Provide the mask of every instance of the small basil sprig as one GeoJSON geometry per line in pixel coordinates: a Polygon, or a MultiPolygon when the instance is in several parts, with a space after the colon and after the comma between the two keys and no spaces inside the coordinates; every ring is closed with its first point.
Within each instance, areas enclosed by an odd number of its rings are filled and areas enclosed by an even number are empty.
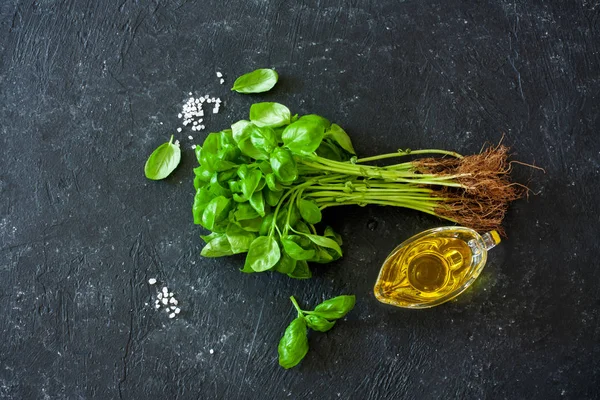
{"type": "Polygon", "coordinates": [[[231,90],[241,93],[247,94],[250,93],[260,93],[268,91],[274,87],[278,80],[278,73],[272,69],[258,69],[256,70],[245,74],[237,78],[231,90]]]}
{"type": "Polygon", "coordinates": [[[173,135],[172,135],[169,142],[163,144],[156,149],[155,149],[146,162],[144,170],[146,178],[153,180],[158,180],[166,178],[177,166],[180,162],[181,156],[181,151],[179,145],[173,143],[173,135]]]}
{"type": "Polygon", "coordinates": [[[278,348],[279,360],[279,364],[286,369],[292,368],[301,362],[307,353],[309,348],[308,344],[307,327],[315,331],[326,332],[332,328],[335,324],[335,320],[342,318],[355,306],[355,295],[343,295],[327,300],[320,304],[312,311],[308,311],[302,310],[293,295],[290,298],[299,315],[289,325],[280,341],[278,348]]]}

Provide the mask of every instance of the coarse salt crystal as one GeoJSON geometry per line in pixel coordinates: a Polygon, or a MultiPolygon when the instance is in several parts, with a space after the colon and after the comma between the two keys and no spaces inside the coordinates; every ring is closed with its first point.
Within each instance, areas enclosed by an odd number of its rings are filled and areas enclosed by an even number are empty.
{"type": "Polygon", "coordinates": [[[212,102],[212,98],[211,100],[210,98],[206,100],[207,103],[211,103],[212,102]]]}
{"type": "Polygon", "coordinates": [[[196,149],[197,146],[195,144],[191,146],[192,149],[196,149]]]}
{"type": "Polygon", "coordinates": [[[168,293],[168,289],[166,286],[162,288],[162,292],[164,293],[168,293]]]}
{"type": "Polygon", "coordinates": [[[162,302],[165,306],[166,305],[168,304],[168,299],[164,298],[163,297],[162,302]]]}
{"type": "Polygon", "coordinates": [[[157,296],[158,299],[161,299],[163,297],[162,293],[158,293],[157,296]]]}
{"type": "Polygon", "coordinates": [[[178,314],[182,311],[181,310],[180,308],[176,308],[175,311],[176,314],[178,314]]]}
{"type": "Polygon", "coordinates": [[[160,308],[160,304],[156,304],[155,307],[155,309],[159,309],[160,308]]]}
{"type": "Polygon", "coordinates": [[[213,110],[213,113],[216,114],[219,112],[219,109],[215,107],[213,110]]]}
{"type": "Polygon", "coordinates": [[[224,80],[222,77],[219,82],[220,84],[224,84],[224,80]]]}
{"type": "Polygon", "coordinates": [[[177,132],[182,132],[182,128],[178,127],[180,128],[177,128],[177,132]]]}
{"type": "Polygon", "coordinates": [[[214,350],[212,349],[210,349],[209,352],[210,354],[214,354],[214,350]]]}
{"type": "Polygon", "coordinates": [[[220,72],[218,71],[217,70],[216,75],[219,79],[220,78],[224,75],[220,72]]]}
{"type": "Polygon", "coordinates": [[[193,140],[193,136],[189,135],[188,138],[189,140],[193,140]]]}
{"type": "Polygon", "coordinates": [[[153,285],[158,281],[154,278],[150,278],[148,281],[148,283],[151,285],[153,285]]]}
{"type": "Polygon", "coordinates": [[[176,308],[175,306],[170,306],[170,309],[174,311],[176,308]]]}
{"type": "Polygon", "coordinates": [[[169,302],[172,304],[176,304],[178,303],[176,299],[174,298],[170,298],[169,302]]]}
{"type": "Polygon", "coordinates": [[[178,118],[182,118],[182,114],[180,112],[178,115],[178,118]]]}
{"type": "Polygon", "coordinates": [[[188,95],[191,96],[192,96],[192,92],[189,92],[188,95]]]}
{"type": "Polygon", "coordinates": [[[170,313],[169,315],[169,319],[170,317],[171,319],[175,317],[177,315],[174,313],[170,313]]]}

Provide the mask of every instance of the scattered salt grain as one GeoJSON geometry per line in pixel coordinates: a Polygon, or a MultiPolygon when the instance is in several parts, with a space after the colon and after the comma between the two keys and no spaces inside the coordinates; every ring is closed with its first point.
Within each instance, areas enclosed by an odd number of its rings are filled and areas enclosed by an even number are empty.
{"type": "Polygon", "coordinates": [[[178,314],[182,311],[181,310],[180,308],[175,308],[175,313],[178,314]]]}
{"type": "Polygon", "coordinates": [[[180,126],[178,129],[177,127],[177,132],[182,132],[182,128],[180,126]]]}
{"type": "Polygon", "coordinates": [[[189,135],[188,138],[189,140],[193,140],[193,136],[189,135]]]}
{"type": "Polygon", "coordinates": [[[224,79],[221,78],[219,82],[221,85],[224,84],[224,79]]]}
{"type": "Polygon", "coordinates": [[[168,289],[166,286],[162,288],[162,292],[166,294],[168,293],[168,289]]]}
{"type": "Polygon", "coordinates": [[[171,291],[169,294],[169,297],[173,297],[173,293],[171,291]]]}
{"type": "Polygon", "coordinates": [[[171,319],[175,317],[175,313],[170,313],[169,315],[169,319],[170,317],[171,319]]]}
{"type": "Polygon", "coordinates": [[[160,307],[160,304],[156,304],[155,307],[157,309],[161,308],[160,307]]]}
{"type": "Polygon", "coordinates": [[[214,354],[214,350],[212,349],[210,349],[209,352],[210,354],[214,354]]]}
{"type": "Polygon", "coordinates": [[[197,146],[195,144],[191,146],[192,149],[196,149],[197,146]]]}
{"type": "Polygon", "coordinates": [[[168,304],[168,300],[167,298],[163,298],[162,301],[163,304],[166,305],[168,304]]]}
{"type": "Polygon", "coordinates": [[[194,94],[191,92],[189,92],[188,95],[191,96],[194,94]]]}
{"type": "Polygon", "coordinates": [[[182,119],[180,118],[182,118],[182,114],[180,112],[178,115],[178,118],[182,119]]]}
{"type": "Polygon", "coordinates": [[[220,78],[224,75],[220,72],[218,71],[217,70],[216,75],[219,79],[220,78]]]}
{"type": "Polygon", "coordinates": [[[151,285],[153,285],[158,281],[154,278],[150,278],[148,281],[148,283],[151,285]]]}
{"type": "Polygon", "coordinates": [[[161,299],[163,297],[162,293],[158,293],[157,296],[158,299],[161,299]]]}

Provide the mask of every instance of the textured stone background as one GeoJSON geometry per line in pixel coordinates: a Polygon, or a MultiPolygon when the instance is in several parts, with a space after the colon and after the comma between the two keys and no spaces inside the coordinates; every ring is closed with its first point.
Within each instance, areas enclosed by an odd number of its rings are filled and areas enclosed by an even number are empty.
{"type": "MultiPolygon", "coordinates": [[[[0,296],[0,399],[146,399],[158,394],[170,399],[270,399],[293,398],[344,399],[531,399],[591,399],[600,397],[599,245],[600,9],[599,1],[299,1],[149,1],[3,0],[0,4],[0,296]],[[377,303],[371,290],[383,258],[403,239],[444,222],[409,210],[371,207],[327,210],[326,220],[345,237],[344,259],[315,269],[315,279],[300,282],[269,274],[243,275],[239,271],[243,258],[201,259],[200,229],[191,223],[193,153],[186,132],[176,135],[185,149],[182,163],[172,177],[160,182],[146,181],[142,169],[148,154],[180,126],[176,115],[189,92],[219,95],[225,102],[219,114],[206,119],[207,130],[219,130],[245,115],[252,101],[280,101],[299,114],[317,112],[346,127],[360,154],[370,155],[402,148],[443,148],[471,154],[503,137],[518,160],[544,167],[546,174],[515,164],[514,177],[537,193],[512,205],[505,226],[509,237],[491,253],[489,263],[474,287],[454,302],[426,311],[406,311],[377,303]],[[277,342],[294,312],[287,298],[293,293],[307,306],[341,293],[357,294],[357,308],[330,333],[310,336],[311,351],[299,367],[286,372],[277,365],[277,342]],[[276,67],[282,78],[272,93],[245,97],[228,91],[236,76],[258,67],[276,67]],[[174,321],[150,307],[155,290],[145,282],[154,276],[176,291],[184,312],[174,321]],[[216,70],[225,73],[226,85],[218,85],[216,70]]],[[[195,133],[195,142],[201,143],[204,135],[195,133]]]]}

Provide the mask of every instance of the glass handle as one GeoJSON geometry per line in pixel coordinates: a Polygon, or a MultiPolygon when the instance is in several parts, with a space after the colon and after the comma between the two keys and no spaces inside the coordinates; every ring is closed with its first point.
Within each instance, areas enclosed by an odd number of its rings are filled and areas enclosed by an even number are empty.
{"type": "Polygon", "coordinates": [[[491,249],[500,243],[501,241],[500,237],[497,231],[493,230],[482,235],[482,238],[487,251],[491,249]]]}

